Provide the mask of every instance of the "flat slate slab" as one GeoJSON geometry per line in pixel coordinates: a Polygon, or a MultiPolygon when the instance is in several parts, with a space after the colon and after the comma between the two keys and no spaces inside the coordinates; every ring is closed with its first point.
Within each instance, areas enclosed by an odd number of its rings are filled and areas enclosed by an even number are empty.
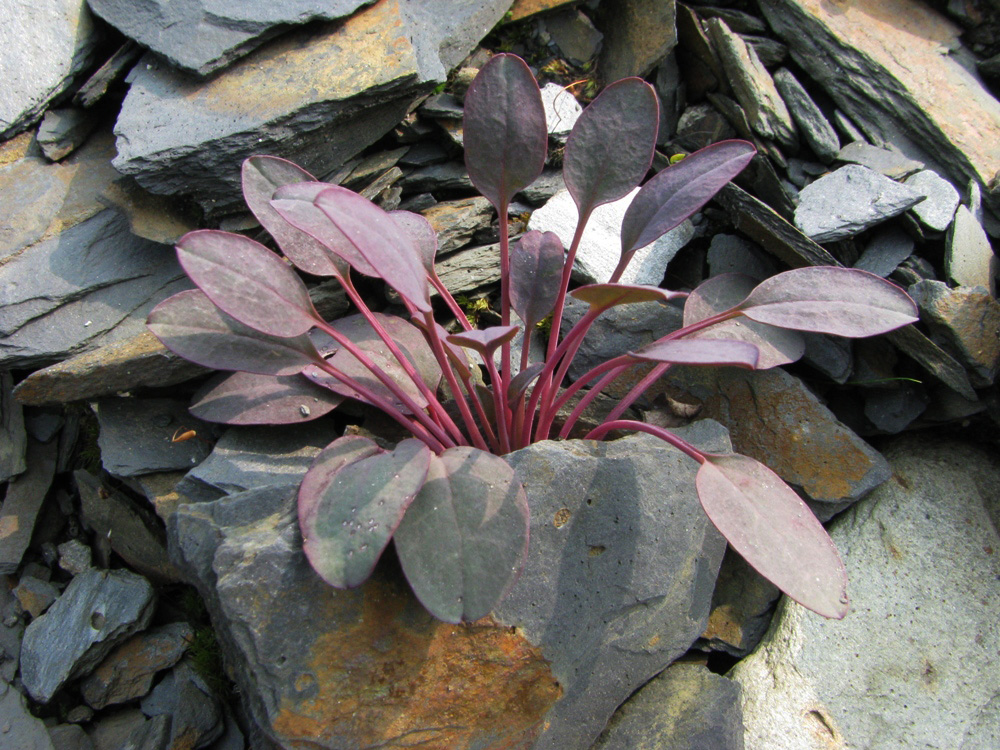
{"type": "Polygon", "coordinates": [[[208,75],[244,55],[270,38],[292,26],[316,20],[330,21],[347,16],[372,0],[283,0],[279,3],[260,0],[221,3],[212,1],[176,2],[165,0],[88,0],[90,7],[96,14],[126,35],[166,58],[171,64],[199,75],[208,75]]]}

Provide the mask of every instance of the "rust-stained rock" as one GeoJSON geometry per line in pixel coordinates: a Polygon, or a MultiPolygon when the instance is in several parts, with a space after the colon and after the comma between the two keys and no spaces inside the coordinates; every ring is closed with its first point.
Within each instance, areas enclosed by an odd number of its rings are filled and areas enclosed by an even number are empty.
{"type": "Polygon", "coordinates": [[[628,76],[644,76],[650,73],[670,52],[677,45],[676,9],[674,0],[617,0],[602,6],[602,29],[604,36],[602,51],[598,63],[598,69],[602,82],[607,84],[628,76]]]}
{"type": "Polygon", "coordinates": [[[486,198],[477,197],[441,202],[423,211],[423,215],[438,234],[438,254],[443,255],[466,245],[477,231],[488,228],[494,213],[492,206],[486,198]]]}
{"type": "Polygon", "coordinates": [[[504,19],[508,21],[517,21],[530,16],[567,5],[578,2],[578,0],[514,0],[509,12],[509,16],[504,19]]]}
{"type": "Polygon", "coordinates": [[[681,368],[667,377],[670,382],[687,390],[705,403],[699,416],[718,420],[729,429],[734,450],[763,462],[789,483],[802,489],[820,520],[826,520],[890,478],[888,466],[883,457],[837,419],[800,380],[779,368],[750,372],[729,368],[701,369],[681,368]]]}
{"type": "Polygon", "coordinates": [[[962,63],[962,56],[969,56],[959,43],[960,29],[923,3],[912,0],[764,0],[759,4],[773,29],[788,43],[794,60],[829,93],[840,108],[877,144],[891,143],[912,158],[936,161],[938,170],[960,185],[974,178],[993,194],[1000,186],[996,183],[1000,166],[1000,104],[962,63]]]}

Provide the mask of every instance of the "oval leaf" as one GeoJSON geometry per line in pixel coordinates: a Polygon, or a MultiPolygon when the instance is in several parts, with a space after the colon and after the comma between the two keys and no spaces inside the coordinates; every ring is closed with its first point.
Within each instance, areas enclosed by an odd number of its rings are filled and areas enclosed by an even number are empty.
{"type": "Polygon", "coordinates": [[[499,457],[468,447],[451,448],[432,460],[424,487],[410,506],[395,535],[396,548],[404,573],[417,597],[434,616],[446,622],[474,621],[488,614],[514,583],[526,561],[529,527],[529,511],[524,491],[509,465],[499,457]]]}
{"type": "Polygon", "coordinates": [[[215,230],[199,230],[182,236],[176,247],[179,262],[187,274],[215,305],[241,322],[259,331],[281,337],[300,336],[314,326],[318,318],[304,284],[295,272],[274,253],[262,245],[244,236],[215,230]]]}
{"type": "Polygon", "coordinates": [[[653,361],[665,363],[697,365],[728,365],[751,369],[756,369],[759,353],[757,347],[747,342],[736,340],[714,340],[678,339],[657,341],[628,355],[644,361],[653,361]]]}
{"type": "Polygon", "coordinates": [[[918,320],[917,307],[911,298],[899,287],[867,271],[833,267],[811,267],[791,270],[767,279],[755,288],[740,306],[745,316],[755,321],[784,328],[850,337],[866,337],[888,332],[918,320]]]}
{"type": "Polygon", "coordinates": [[[606,283],[602,284],[593,284],[580,287],[568,293],[573,297],[589,304],[592,310],[605,310],[618,305],[657,301],[662,302],[685,297],[685,293],[671,291],[657,287],[642,285],[631,285],[615,283],[606,283]]]}
{"type": "Polygon", "coordinates": [[[193,415],[205,421],[233,425],[288,424],[310,421],[327,414],[343,401],[343,397],[311,382],[300,375],[282,376],[261,375],[245,372],[220,374],[206,382],[195,394],[189,410],[193,415]]]}
{"type": "Polygon", "coordinates": [[[732,546],[748,563],[790,597],[809,609],[823,616],[840,619],[847,613],[848,603],[846,570],[830,537],[803,500],[772,471],[748,456],[733,455],[706,455],[696,477],[696,487],[703,507],[712,522],[732,546]]]}
{"type": "Polygon", "coordinates": [[[757,152],[750,142],[739,140],[727,140],[710,145],[665,168],[645,184],[629,205],[622,222],[621,242],[623,259],[631,256],[637,249],[644,247],[680,224],[699,210],[723,187],[743,170],[757,152]]]}
{"type": "Polygon", "coordinates": [[[510,255],[510,299],[512,307],[524,322],[526,328],[533,326],[545,318],[554,308],[558,295],[561,277],[565,260],[565,251],[561,241],[556,233],[533,230],[523,235],[513,248],[510,255]]]}
{"type": "Polygon", "coordinates": [[[547,131],[544,108],[537,83],[524,61],[512,54],[498,54],[483,66],[466,93],[464,103],[463,134],[466,168],[475,187],[498,208],[509,203],[516,193],[529,185],[542,173],[547,149],[547,131]]]}
{"type": "Polygon", "coordinates": [[[385,452],[375,442],[368,438],[354,435],[337,438],[322,450],[315,458],[300,484],[297,503],[297,510],[300,527],[311,522],[311,518],[315,513],[324,488],[327,487],[333,475],[346,465],[385,452]]]}
{"type": "Polygon", "coordinates": [[[394,289],[419,312],[431,312],[429,289],[420,251],[410,237],[388,213],[364,197],[338,186],[331,186],[317,195],[314,203],[331,221],[347,240],[387,284],[394,289]]]}
{"type": "Polygon", "coordinates": [[[303,550],[315,571],[330,585],[340,588],[358,586],[368,578],[410,504],[425,481],[432,454],[425,444],[415,439],[408,439],[399,443],[393,451],[370,455],[345,463],[339,450],[331,459],[340,464],[336,470],[320,469],[326,481],[303,482],[299,493],[300,523],[303,539],[303,550]]]}
{"type": "Polygon", "coordinates": [[[611,84],[582,112],[568,139],[564,155],[563,172],[566,186],[576,203],[581,217],[587,216],[595,207],[622,198],[642,181],[650,167],[655,147],[659,116],[658,102],[651,86],[640,78],[626,78],[611,84]]]}
{"type": "MultiPolygon", "coordinates": [[[[741,316],[698,331],[685,337],[686,340],[699,339],[712,339],[741,340],[755,345],[759,351],[757,369],[767,369],[797,361],[805,352],[805,341],[801,334],[794,331],[775,327],[749,320],[741,316]]],[[[729,273],[716,276],[699,285],[690,295],[685,303],[683,323],[688,326],[738,306],[754,288],[756,282],[751,277],[729,273]]]]}
{"type": "Polygon", "coordinates": [[[437,235],[433,227],[425,217],[419,214],[403,210],[389,212],[391,217],[410,238],[419,252],[419,256],[425,271],[429,274],[433,274],[436,254],[438,249],[437,235]]]}
{"type": "Polygon", "coordinates": [[[311,274],[321,276],[339,276],[345,274],[348,266],[335,256],[315,238],[288,223],[270,204],[275,192],[284,185],[306,182],[316,183],[313,176],[290,161],[272,156],[253,156],[244,161],[242,169],[242,183],[244,198],[249,208],[275,241],[286,257],[300,269],[311,274]]]}
{"type": "Polygon", "coordinates": [[[520,371],[512,378],[508,387],[507,394],[508,404],[512,406],[523,396],[527,389],[538,377],[545,366],[545,362],[537,362],[520,371]]]}
{"type": "Polygon", "coordinates": [[[151,311],[146,325],[168,349],[188,360],[212,369],[241,371],[269,375],[294,375],[321,358],[306,334],[292,338],[280,338],[260,332],[241,323],[217,308],[201,290],[188,290],[174,295],[160,303],[151,311]]]}
{"type": "MultiPolygon", "coordinates": [[[[427,405],[426,398],[408,376],[373,328],[362,315],[352,315],[334,321],[331,325],[364,351],[377,367],[392,378],[421,409],[427,405]]],[[[438,387],[442,374],[432,350],[418,329],[403,319],[378,313],[373,314],[414,367],[426,385],[434,392],[438,387]]],[[[390,391],[352,354],[344,348],[339,348],[329,360],[330,364],[343,373],[353,378],[406,413],[411,411],[390,391]]],[[[332,376],[315,367],[308,367],[302,373],[314,382],[342,395],[361,401],[367,400],[332,376]]]]}
{"type": "Polygon", "coordinates": [[[471,349],[486,357],[491,357],[493,352],[503,344],[509,342],[515,337],[519,327],[511,325],[509,326],[495,326],[484,329],[476,329],[448,335],[448,341],[459,346],[471,349]]]}

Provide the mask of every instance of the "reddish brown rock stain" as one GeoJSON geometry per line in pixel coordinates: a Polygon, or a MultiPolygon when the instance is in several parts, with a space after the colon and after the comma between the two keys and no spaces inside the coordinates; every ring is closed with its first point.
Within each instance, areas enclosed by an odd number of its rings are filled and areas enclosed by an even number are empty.
{"type": "MultiPolygon", "coordinates": [[[[450,749],[513,750],[529,747],[542,729],[545,715],[562,693],[540,652],[516,631],[485,618],[467,626],[450,625],[425,618],[406,617],[405,603],[385,581],[371,580],[365,585],[363,614],[354,624],[328,631],[313,644],[303,662],[320,687],[316,695],[301,702],[286,694],[273,724],[274,731],[296,747],[341,747],[347,737],[353,746],[446,748],[450,749]]],[[[339,619],[331,611],[331,622],[339,619]]]]}

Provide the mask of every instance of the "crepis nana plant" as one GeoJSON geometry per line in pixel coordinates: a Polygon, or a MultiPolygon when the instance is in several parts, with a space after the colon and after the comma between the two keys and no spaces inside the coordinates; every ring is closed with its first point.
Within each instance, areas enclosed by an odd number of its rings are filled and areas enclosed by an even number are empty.
{"type": "MultiPolygon", "coordinates": [[[[540,440],[567,437],[585,408],[606,386],[636,366],[652,367],[587,438],[598,439],[613,429],[652,433],[700,463],[695,486],[706,513],[734,549],[792,598],[823,616],[841,618],[847,612],[846,571],[831,540],[804,502],[766,466],[744,455],[705,453],[659,426],[622,418],[629,406],[670,367],[680,364],[764,369],[792,362],[804,352],[799,330],[865,338],[915,321],[915,305],[901,289],[867,272],[829,267],[789,270],[758,284],[738,275],[715,276],[689,293],[619,282],[633,254],[694,214],[754,157],[753,145],[736,140],[715,143],[658,172],[636,195],[622,220],[621,259],[609,282],[569,289],[571,269],[585,227],[596,207],[622,198],[642,182],[651,166],[658,127],[658,103],[652,87],[637,77],[609,85],[581,114],[564,150],[564,181],[578,208],[579,222],[568,253],[554,233],[527,232],[511,247],[506,221],[500,220],[501,325],[474,330],[435,272],[436,234],[424,217],[404,211],[387,212],[352,191],[324,183],[284,159],[257,155],[243,163],[242,180],[246,202],[288,260],[306,274],[337,278],[358,312],[328,323],[315,311],[303,281],[279,255],[245,236],[212,230],[189,232],[177,245],[179,261],[198,289],[179,293],[156,306],[147,325],[169,349],[194,362],[223,371],[197,393],[190,411],[204,420],[237,425],[298,423],[323,416],[348,397],[379,408],[414,435],[387,451],[363,436],[342,436],[319,453],[298,489],[298,513],[306,554],[317,573],[334,587],[356,587],[368,577],[391,539],[413,592],[433,615],[447,622],[471,621],[487,615],[513,584],[527,559],[529,531],[529,499],[502,455],[540,440]],[[571,361],[595,319],[614,306],[646,301],[683,302],[683,327],[648,345],[605,362],[569,385],[565,383],[571,361]],[[371,311],[354,287],[352,273],[380,279],[397,292],[410,320],[371,311]],[[544,362],[529,361],[529,340],[538,322],[553,316],[544,362]],[[581,320],[559,336],[567,293],[590,306],[581,320]],[[523,321],[524,339],[518,368],[511,363],[512,311],[523,321]],[[462,329],[449,334],[436,319],[431,298],[435,292],[462,329]],[[556,414],[576,402],[557,430],[556,414]]],[[[537,178],[546,160],[547,132],[538,85],[525,63],[515,55],[499,54],[486,64],[466,94],[464,130],[467,172],[503,218],[513,197],[537,178]]]]}

